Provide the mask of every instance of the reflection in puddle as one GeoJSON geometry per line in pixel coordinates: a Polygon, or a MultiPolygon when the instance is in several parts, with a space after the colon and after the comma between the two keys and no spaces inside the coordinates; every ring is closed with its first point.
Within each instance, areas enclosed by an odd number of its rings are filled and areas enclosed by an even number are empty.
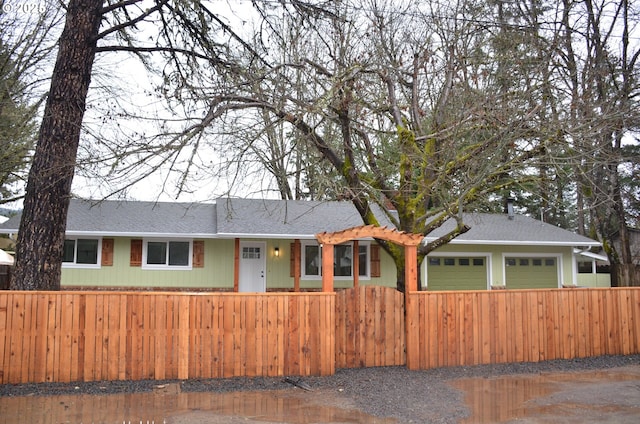
{"type": "Polygon", "coordinates": [[[498,423],[512,421],[536,423],[574,422],[578,423],[587,422],[635,423],[640,421],[640,367],[627,367],[623,370],[616,370],[593,372],[559,373],[548,373],[536,375],[524,375],[487,378],[475,378],[454,380],[449,384],[465,393],[465,400],[471,411],[471,416],[461,423],[498,423]]]}
{"type": "Polygon", "coordinates": [[[72,424],[109,423],[119,424],[126,423],[182,424],[199,423],[267,423],[274,422],[299,424],[312,423],[364,423],[387,424],[397,421],[373,417],[350,408],[348,404],[332,393],[304,392],[293,390],[277,391],[218,393],[147,393],[96,395],[79,395],[0,397],[0,424],[32,423],[39,424],[68,423],[72,424]]]}

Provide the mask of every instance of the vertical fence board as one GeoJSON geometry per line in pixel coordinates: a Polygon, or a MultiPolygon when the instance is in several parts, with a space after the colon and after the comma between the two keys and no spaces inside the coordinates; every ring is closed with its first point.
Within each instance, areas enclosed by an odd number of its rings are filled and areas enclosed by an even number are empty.
{"type": "Polygon", "coordinates": [[[631,305],[632,311],[633,321],[630,325],[631,331],[631,335],[633,342],[632,348],[632,352],[640,352],[640,292],[635,290],[630,292],[631,298],[631,305]]]}
{"type": "MultiPolygon", "coordinates": [[[[316,346],[320,347],[319,332],[319,312],[317,304],[314,297],[307,302],[308,308],[307,312],[309,329],[308,333],[309,335],[308,346],[316,346]]],[[[313,351],[309,350],[305,350],[307,358],[307,373],[312,374],[318,374],[318,364],[315,357],[320,351],[320,349],[313,351]]]]}
{"type": "Polygon", "coordinates": [[[22,352],[23,354],[21,359],[23,363],[22,367],[21,381],[32,381],[34,377],[35,361],[35,328],[37,316],[37,297],[33,296],[27,296],[25,299],[25,311],[24,336],[22,352]]]}
{"type": "Polygon", "coordinates": [[[537,292],[537,324],[539,337],[538,338],[538,356],[540,361],[546,360],[547,354],[546,346],[547,330],[546,322],[545,317],[545,297],[544,292],[537,292]]]}
{"type": "Polygon", "coordinates": [[[575,298],[576,302],[576,321],[578,349],[578,353],[579,357],[587,357],[590,343],[588,335],[588,304],[588,293],[584,291],[578,291],[575,298]]]}
{"type": "Polygon", "coordinates": [[[108,342],[108,295],[103,296],[97,296],[96,301],[96,333],[95,372],[96,370],[95,380],[107,380],[107,367],[108,363],[107,352],[107,345],[104,341],[108,342]]]}
{"type": "Polygon", "coordinates": [[[300,298],[290,298],[288,302],[288,318],[287,316],[288,330],[286,333],[288,336],[287,347],[285,357],[285,363],[290,367],[289,369],[292,374],[301,375],[304,371],[302,367],[303,361],[301,357],[302,347],[304,343],[304,334],[300,330],[300,319],[296,318],[301,316],[300,311],[300,298]]]}
{"type": "Polygon", "coordinates": [[[22,338],[19,334],[24,334],[24,294],[15,294],[12,298],[10,313],[11,333],[8,348],[8,383],[20,383],[22,364],[22,338]]]}
{"type": "MultiPolygon", "coordinates": [[[[417,345],[425,347],[428,346],[428,336],[427,332],[429,327],[429,318],[428,316],[429,312],[425,297],[415,298],[417,311],[416,314],[418,321],[426,324],[417,327],[417,333],[414,339],[417,345]]],[[[416,356],[417,356],[419,363],[427,363],[429,359],[430,351],[429,349],[424,348],[419,350],[416,356]]]]}
{"type": "Polygon", "coordinates": [[[255,295],[244,299],[243,303],[245,310],[243,318],[243,322],[245,326],[245,340],[244,344],[245,348],[245,353],[243,367],[245,370],[247,376],[252,377],[257,376],[256,361],[258,343],[256,339],[257,328],[256,330],[256,300],[255,295]]]}
{"type": "Polygon", "coordinates": [[[491,359],[491,340],[492,326],[490,304],[490,292],[482,292],[479,294],[480,298],[480,303],[481,315],[479,321],[481,324],[481,333],[482,337],[481,344],[481,350],[480,361],[477,363],[490,363],[491,359]]]}
{"type": "Polygon", "coordinates": [[[11,295],[0,296],[0,361],[2,361],[0,368],[0,381],[5,381],[9,371],[8,364],[9,361],[5,355],[8,351],[7,344],[10,343],[10,338],[12,337],[11,330],[11,323],[8,317],[8,305],[10,302],[11,295]]]}
{"type": "Polygon", "coordinates": [[[177,313],[178,323],[178,339],[177,362],[178,366],[177,377],[179,379],[185,379],[189,378],[189,359],[190,355],[189,338],[189,326],[190,322],[189,305],[189,297],[183,296],[178,298],[179,300],[177,313]]]}
{"type": "Polygon", "coordinates": [[[309,335],[311,321],[309,305],[305,294],[304,299],[297,298],[292,302],[283,302],[278,299],[278,310],[286,316],[289,321],[289,334],[287,334],[287,328],[282,326],[277,326],[278,337],[293,339],[298,345],[297,353],[295,355],[298,359],[296,367],[290,368],[288,363],[284,363],[285,374],[293,374],[304,375],[308,373],[310,369],[309,358],[309,343],[311,342],[309,335]],[[301,318],[297,320],[297,332],[291,332],[294,325],[290,320],[295,314],[301,318]]]}
{"type": "Polygon", "coordinates": [[[109,295],[108,341],[108,379],[111,380],[119,380],[120,361],[122,360],[120,353],[121,336],[120,327],[121,327],[120,322],[124,318],[120,300],[123,295],[115,294],[109,295]]]}
{"type": "Polygon", "coordinates": [[[630,291],[624,291],[620,293],[620,304],[622,315],[620,322],[621,328],[621,344],[622,342],[621,350],[623,354],[628,354],[632,351],[631,346],[632,342],[630,336],[630,325],[633,319],[632,314],[630,299],[630,291]]]}
{"type": "Polygon", "coordinates": [[[230,297],[223,299],[223,304],[222,323],[223,333],[221,337],[223,342],[223,358],[224,358],[222,374],[223,377],[229,377],[233,376],[234,370],[234,344],[233,327],[234,311],[233,309],[234,299],[230,297]]]}
{"type": "Polygon", "coordinates": [[[66,382],[71,381],[71,370],[72,366],[71,362],[72,354],[72,335],[73,313],[73,296],[66,294],[62,294],[58,296],[59,301],[58,304],[60,308],[60,334],[58,350],[60,351],[60,357],[58,366],[60,375],[57,381],[66,382]]]}
{"type": "Polygon", "coordinates": [[[58,381],[58,367],[59,351],[56,346],[58,336],[56,328],[58,327],[59,309],[56,304],[57,296],[52,293],[47,295],[47,337],[46,360],[46,381],[51,382],[58,381]]]}
{"type": "Polygon", "coordinates": [[[193,366],[194,372],[189,375],[200,375],[204,378],[212,378],[211,371],[213,363],[212,349],[211,347],[214,336],[211,331],[212,311],[210,298],[205,298],[195,297],[191,300],[196,304],[198,309],[197,316],[198,314],[196,332],[197,337],[193,339],[192,346],[193,352],[192,357],[194,362],[193,366]]]}
{"type": "Polygon", "coordinates": [[[42,294],[35,295],[37,306],[36,305],[35,326],[35,343],[34,347],[35,351],[33,356],[34,360],[33,364],[34,368],[32,376],[33,380],[31,381],[46,381],[46,362],[47,338],[47,331],[48,325],[47,321],[48,317],[48,301],[46,296],[42,294]]]}

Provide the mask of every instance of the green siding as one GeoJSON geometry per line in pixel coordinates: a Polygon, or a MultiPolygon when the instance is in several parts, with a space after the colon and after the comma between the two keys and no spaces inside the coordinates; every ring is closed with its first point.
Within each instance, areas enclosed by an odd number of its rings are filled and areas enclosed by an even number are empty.
{"type": "Polygon", "coordinates": [[[435,256],[424,259],[427,263],[427,290],[487,290],[487,269],[486,258],[458,257],[442,257],[435,256]],[[482,261],[482,265],[474,264],[474,259],[478,259],[482,261]]]}
{"type": "MultiPolygon", "coordinates": [[[[187,270],[151,270],[130,266],[130,248],[131,238],[114,238],[114,249],[113,266],[103,266],[98,269],[62,268],[62,286],[97,287],[169,288],[220,289],[229,290],[233,288],[234,270],[234,239],[213,239],[205,240],[204,267],[187,270]]],[[[293,290],[294,284],[293,279],[290,275],[290,246],[293,240],[267,240],[267,289],[293,290]],[[275,258],[275,247],[279,248],[280,256],[275,258]]],[[[381,249],[381,277],[359,280],[359,285],[382,285],[396,287],[396,274],[394,261],[381,249]]],[[[321,279],[301,280],[301,289],[321,289],[321,279]]],[[[335,288],[353,287],[353,279],[348,280],[335,280],[335,288]]]]}
{"type": "Polygon", "coordinates": [[[578,274],[577,285],[581,287],[611,287],[610,274],[604,273],[592,274],[578,274]]]}

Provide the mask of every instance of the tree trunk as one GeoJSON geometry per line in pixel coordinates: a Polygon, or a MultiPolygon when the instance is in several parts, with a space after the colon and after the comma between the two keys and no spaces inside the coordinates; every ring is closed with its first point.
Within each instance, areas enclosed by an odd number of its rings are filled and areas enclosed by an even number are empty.
{"type": "Polygon", "coordinates": [[[404,293],[406,292],[405,270],[405,266],[403,261],[400,265],[396,260],[396,269],[397,275],[396,284],[397,282],[396,289],[401,292],[404,293]]]}
{"type": "Polygon", "coordinates": [[[11,286],[13,290],[60,290],[61,265],[66,227],[66,220],[86,99],[96,50],[96,42],[101,19],[102,0],[71,0],[68,5],[65,27],[59,41],[59,51],[52,77],[51,85],[40,130],[36,149],[28,179],[16,253],[16,267],[11,286]]]}
{"type": "Polygon", "coordinates": [[[612,287],[635,287],[640,286],[640,267],[634,264],[612,264],[611,269],[612,287]]]}

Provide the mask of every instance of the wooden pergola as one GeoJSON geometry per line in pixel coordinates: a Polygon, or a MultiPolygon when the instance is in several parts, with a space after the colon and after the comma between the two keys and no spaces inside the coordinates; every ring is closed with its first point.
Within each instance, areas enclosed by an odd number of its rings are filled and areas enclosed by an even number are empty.
{"type": "MultiPolygon", "coordinates": [[[[405,247],[405,288],[406,292],[417,291],[418,272],[417,265],[417,247],[422,241],[424,237],[422,234],[414,234],[378,226],[369,225],[350,228],[336,232],[330,233],[324,232],[315,235],[322,247],[322,292],[330,292],[334,290],[334,246],[348,241],[371,237],[373,238],[386,240],[405,247]]],[[[357,270],[354,270],[354,278],[357,278],[357,270]]]]}

